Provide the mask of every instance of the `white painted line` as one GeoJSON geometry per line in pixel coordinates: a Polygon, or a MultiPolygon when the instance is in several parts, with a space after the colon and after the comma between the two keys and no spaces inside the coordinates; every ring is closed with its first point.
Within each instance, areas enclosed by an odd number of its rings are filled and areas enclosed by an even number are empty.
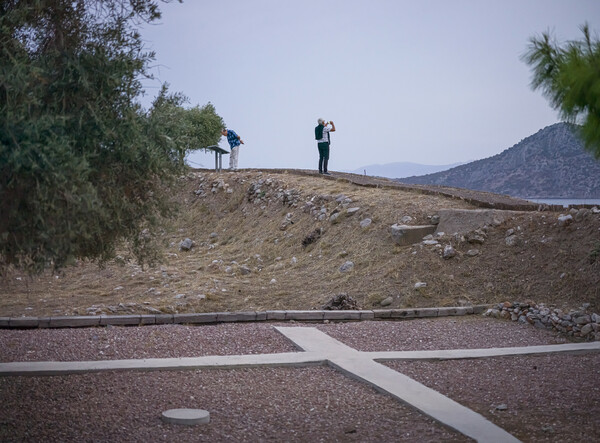
{"type": "Polygon", "coordinates": [[[387,393],[444,425],[480,442],[498,443],[503,442],[518,442],[519,440],[481,415],[404,375],[374,361],[365,353],[357,351],[349,347],[314,328],[275,327],[277,330],[308,352],[321,352],[328,356],[329,363],[349,376],[368,383],[381,392],[387,393]]]}
{"type": "Polygon", "coordinates": [[[0,376],[36,376],[63,375],[94,372],[136,370],[142,371],[163,370],[224,369],[264,366],[296,366],[316,364],[324,364],[326,357],[315,353],[292,352],[291,353],[238,355],[228,356],[209,356],[190,358],[167,358],[119,360],[82,361],[68,362],[20,362],[0,363],[0,376]]]}
{"type": "Polygon", "coordinates": [[[491,348],[487,349],[469,349],[447,350],[415,351],[394,351],[364,352],[370,358],[379,361],[406,360],[437,360],[460,359],[469,359],[508,356],[527,355],[558,353],[567,353],[571,354],[594,352],[600,352],[600,342],[590,342],[586,343],[574,343],[551,345],[544,345],[521,347],[491,348]]]}

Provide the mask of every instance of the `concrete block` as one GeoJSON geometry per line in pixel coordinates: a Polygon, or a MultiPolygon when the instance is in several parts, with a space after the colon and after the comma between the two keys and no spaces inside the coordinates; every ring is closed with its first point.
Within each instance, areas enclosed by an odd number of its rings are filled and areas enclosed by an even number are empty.
{"type": "Polygon", "coordinates": [[[0,328],[5,328],[9,327],[9,322],[10,318],[8,317],[0,317],[0,328]]]}
{"type": "Polygon", "coordinates": [[[498,224],[509,218],[514,216],[520,213],[516,211],[489,209],[477,209],[473,210],[459,209],[442,209],[438,211],[440,219],[436,232],[443,232],[451,235],[455,233],[464,234],[482,227],[486,225],[493,226],[498,224]]]}
{"type": "Polygon", "coordinates": [[[269,320],[281,321],[285,320],[286,312],[287,311],[279,310],[272,310],[270,311],[266,311],[266,319],[269,320]]]}
{"type": "Polygon", "coordinates": [[[173,314],[158,314],[156,315],[155,316],[155,324],[173,324],[173,314]]]}
{"type": "Polygon", "coordinates": [[[424,237],[435,232],[436,226],[434,225],[430,225],[414,226],[394,224],[391,227],[392,238],[397,245],[404,246],[421,242],[424,237]]]}
{"type": "Polygon", "coordinates": [[[374,318],[377,319],[387,319],[391,318],[392,311],[388,309],[389,310],[373,310],[374,318]]]}
{"type": "Polygon", "coordinates": [[[56,317],[51,317],[48,327],[53,328],[64,328],[79,327],[83,327],[100,326],[100,316],[58,316],[56,317]]]}
{"type": "Polygon", "coordinates": [[[185,324],[214,323],[217,321],[217,313],[195,313],[191,314],[173,314],[173,323],[180,324],[185,324]]]}
{"type": "Polygon", "coordinates": [[[216,312],[217,318],[216,322],[235,322],[239,321],[239,317],[237,312],[218,312],[217,314],[216,312]]]}
{"type": "Polygon", "coordinates": [[[243,321],[255,321],[257,317],[257,315],[255,311],[243,311],[241,312],[237,312],[238,318],[237,322],[238,321],[242,322],[243,321]]]}
{"type": "Polygon", "coordinates": [[[369,310],[361,310],[360,312],[359,310],[360,316],[360,320],[372,320],[375,318],[374,313],[373,311],[369,310]]]}
{"type": "Polygon", "coordinates": [[[442,307],[438,308],[438,317],[447,316],[460,316],[472,313],[472,308],[464,307],[442,307]]]}
{"type": "Polygon", "coordinates": [[[267,313],[264,311],[260,311],[262,312],[256,312],[256,321],[266,321],[267,319],[267,313]]]}
{"type": "Polygon", "coordinates": [[[287,310],[285,318],[287,320],[312,321],[320,321],[324,319],[324,315],[323,311],[317,310],[287,310]]]}
{"type": "Polygon", "coordinates": [[[437,317],[438,315],[438,308],[420,308],[418,309],[414,309],[416,318],[431,317],[437,317]]]}
{"type": "Polygon", "coordinates": [[[100,318],[100,325],[102,326],[107,325],[111,325],[115,326],[120,325],[124,326],[127,325],[139,325],[141,320],[140,315],[119,315],[111,316],[102,315],[100,318]]]}
{"type": "Polygon", "coordinates": [[[415,309],[393,309],[391,313],[391,318],[398,319],[402,319],[413,318],[417,317],[415,309]]]}
{"type": "Polygon", "coordinates": [[[156,324],[156,316],[152,314],[142,314],[144,315],[140,315],[140,325],[152,325],[156,324]]]}
{"type": "Polygon", "coordinates": [[[360,312],[351,310],[324,310],[323,313],[323,320],[360,320],[360,312]]]}
{"type": "Polygon", "coordinates": [[[9,320],[9,326],[12,328],[37,328],[39,324],[39,319],[36,317],[11,317],[9,320]]]}
{"type": "Polygon", "coordinates": [[[50,326],[51,317],[39,317],[38,320],[39,320],[38,327],[41,328],[49,328],[50,326]]]}

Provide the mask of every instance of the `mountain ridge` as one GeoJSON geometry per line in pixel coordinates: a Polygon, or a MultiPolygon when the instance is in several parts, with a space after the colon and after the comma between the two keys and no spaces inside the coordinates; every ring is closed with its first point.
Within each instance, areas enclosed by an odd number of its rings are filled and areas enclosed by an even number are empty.
{"type": "Polygon", "coordinates": [[[379,177],[393,178],[415,176],[429,174],[444,171],[466,163],[467,162],[460,162],[444,165],[430,165],[411,162],[393,162],[391,163],[367,165],[353,170],[345,171],[351,173],[363,175],[362,174],[379,177]]]}
{"type": "Polygon", "coordinates": [[[576,126],[566,123],[557,123],[544,128],[497,155],[458,166],[446,171],[417,176],[398,178],[397,181],[408,184],[421,184],[449,186],[503,194],[529,199],[534,198],[600,198],[600,161],[595,160],[591,153],[585,150],[583,143],[576,135],[576,126]]]}

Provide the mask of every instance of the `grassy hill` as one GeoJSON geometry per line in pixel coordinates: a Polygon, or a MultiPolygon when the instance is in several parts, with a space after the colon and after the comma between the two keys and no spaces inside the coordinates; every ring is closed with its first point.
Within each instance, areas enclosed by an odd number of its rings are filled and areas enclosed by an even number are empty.
{"type": "Polygon", "coordinates": [[[504,220],[458,235],[448,232],[438,238],[439,244],[395,245],[389,229],[395,223],[414,225],[430,224],[441,209],[479,209],[465,200],[401,189],[363,186],[322,176],[273,171],[210,172],[197,170],[180,179],[172,193],[180,210],[164,234],[164,263],[158,267],[141,269],[123,248],[118,258],[102,269],[92,263],[80,262],[56,276],[48,273],[32,279],[12,271],[0,281],[0,316],[28,316],[145,313],[170,313],[319,308],[337,294],[348,293],[365,309],[378,309],[384,299],[392,298],[391,308],[406,307],[454,306],[518,300],[570,308],[590,302],[592,310],[600,305],[600,215],[587,210],[574,215],[574,222],[560,227],[557,212],[513,211],[504,220]],[[452,245],[458,255],[446,260],[441,256],[445,245],[452,245]],[[188,251],[180,250],[180,243],[188,237],[195,245],[188,251]],[[514,244],[507,245],[507,231],[514,230],[514,244]],[[345,273],[339,269],[348,261],[354,266],[345,273]],[[372,219],[369,227],[361,227],[361,220],[372,219]],[[427,285],[415,290],[417,282],[427,285]]]}

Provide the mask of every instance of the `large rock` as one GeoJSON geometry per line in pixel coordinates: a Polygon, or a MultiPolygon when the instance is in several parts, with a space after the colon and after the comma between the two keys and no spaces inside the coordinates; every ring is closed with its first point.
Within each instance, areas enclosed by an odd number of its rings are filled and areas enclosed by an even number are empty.
{"type": "Polygon", "coordinates": [[[402,246],[418,243],[426,236],[432,234],[437,227],[434,225],[410,226],[406,225],[395,224],[391,226],[391,231],[392,237],[395,243],[402,246]]]}
{"type": "Polygon", "coordinates": [[[193,246],[193,242],[191,239],[187,238],[182,241],[181,241],[179,245],[179,249],[183,251],[189,251],[193,246]]]}

